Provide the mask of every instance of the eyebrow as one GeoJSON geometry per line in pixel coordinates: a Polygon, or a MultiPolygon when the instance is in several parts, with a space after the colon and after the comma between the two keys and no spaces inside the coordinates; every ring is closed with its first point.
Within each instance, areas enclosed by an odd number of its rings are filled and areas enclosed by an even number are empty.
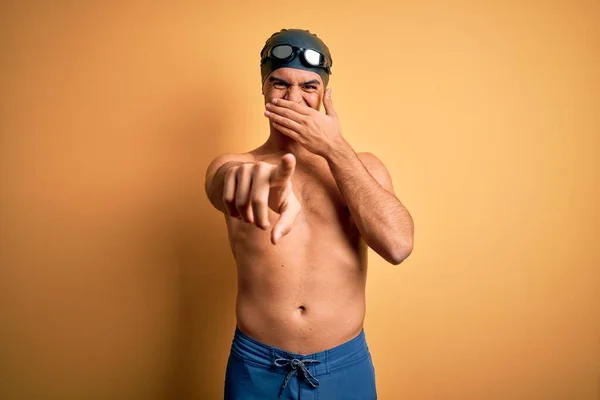
{"type": "Polygon", "coordinates": [[[318,85],[321,83],[318,80],[314,79],[303,83],[303,85],[315,84],[318,85]]]}
{"type": "MultiPolygon", "coordinates": [[[[275,82],[290,86],[291,85],[290,82],[287,81],[281,78],[275,77],[269,77],[269,82],[275,82]]],[[[319,80],[313,79],[313,80],[302,82],[301,85],[309,85],[313,84],[320,85],[320,84],[319,80]]]]}

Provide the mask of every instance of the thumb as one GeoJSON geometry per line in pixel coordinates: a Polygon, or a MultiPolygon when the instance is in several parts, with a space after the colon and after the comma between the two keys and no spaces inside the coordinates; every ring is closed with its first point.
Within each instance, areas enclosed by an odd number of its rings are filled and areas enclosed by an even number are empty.
{"type": "Polygon", "coordinates": [[[333,106],[332,98],[331,94],[332,90],[331,88],[328,88],[325,93],[324,99],[323,100],[323,104],[327,115],[330,116],[335,117],[337,116],[333,106]]]}

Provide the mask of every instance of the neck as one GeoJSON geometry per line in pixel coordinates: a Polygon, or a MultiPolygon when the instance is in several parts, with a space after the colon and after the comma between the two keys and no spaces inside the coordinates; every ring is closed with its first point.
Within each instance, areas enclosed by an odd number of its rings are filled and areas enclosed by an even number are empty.
{"type": "Polygon", "coordinates": [[[277,130],[272,126],[270,126],[270,134],[268,139],[263,146],[270,151],[277,152],[290,153],[294,154],[298,158],[305,158],[318,157],[306,149],[302,145],[290,137],[283,134],[277,130]]]}

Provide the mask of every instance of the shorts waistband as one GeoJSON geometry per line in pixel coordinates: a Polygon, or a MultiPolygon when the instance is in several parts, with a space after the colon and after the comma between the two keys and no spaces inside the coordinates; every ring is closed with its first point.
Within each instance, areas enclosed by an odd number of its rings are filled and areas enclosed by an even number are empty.
{"type": "Polygon", "coordinates": [[[315,376],[325,375],[337,369],[363,360],[370,355],[366,340],[364,329],[355,337],[344,343],[330,349],[315,353],[305,355],[294,353],[265,344],[245,334],[236,326],[231,350],[233,354],[252,365],[285,375],[290,369],[280,365],[282,358],[290,363],[302,361],[310,373],[315,376]]]}

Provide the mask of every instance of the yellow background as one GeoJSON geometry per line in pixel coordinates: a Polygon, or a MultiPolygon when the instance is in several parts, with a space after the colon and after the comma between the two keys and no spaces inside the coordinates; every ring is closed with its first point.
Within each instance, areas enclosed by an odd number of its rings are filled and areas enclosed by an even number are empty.
{"type": "Polygon", "coordinates": [[[0,399],[220,399],[225,366],[234,327],[235,271],[222,216],[208,204],[203,187],[205,168],[218,153],[247,151],[263,143],[268,133],[260,89],[259,52],[267,37],[282,28],[298,27],[316,32],[331,48],[334,62],[330,84],[345,136],[357,151],[373,151],[389,168],[399,197],[414,217],[416,234],[413,255],[397,267],[370,253],[366,333],[375,363],[380,399],[551,399],[600,399],[600,257],[599,246],[600,4],[596,1],[403,2],[399,1],[207,2],[2,2],[0,17],[0,399]]]}

